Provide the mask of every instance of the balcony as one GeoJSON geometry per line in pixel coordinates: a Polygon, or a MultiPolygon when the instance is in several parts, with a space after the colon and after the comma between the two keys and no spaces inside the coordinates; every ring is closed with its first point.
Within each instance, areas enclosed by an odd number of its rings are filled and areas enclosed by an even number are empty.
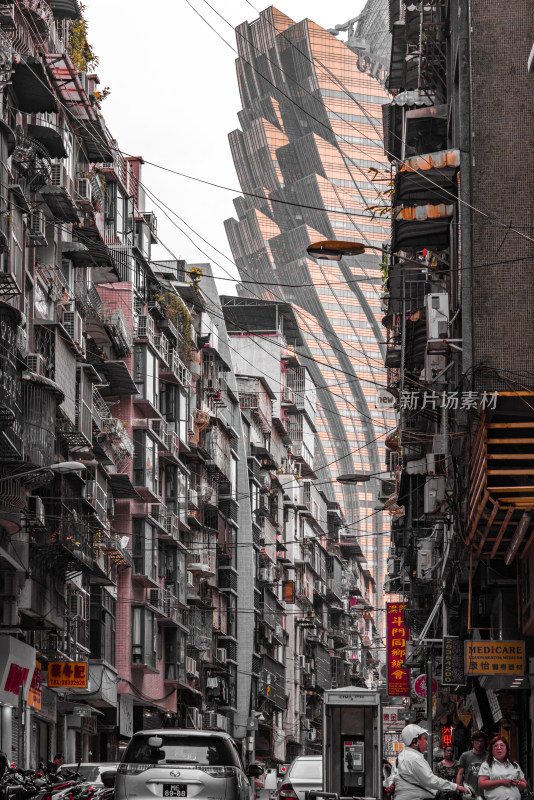
{"type": "Polygon", "coordinates": [[[102,163],[113,159],[111,143],[107,141],[107,137],[98,114],[98,109],[93,107],[80,81],[80,77],[69,56],[65,51],[61,53],[46,53],[44,57],[62,101],[71,111],[71,118],[74,123],[74,130],[81,140],[90,163],[102,163]]]}
{"type": "Polygon", "coordinates": [[[224,431],[217,425],[214,425],[206,431],[204,438],[204,448],[209,453],[210,461],[206,466],[209,473],[222,475],[223,479],[229,480],[231,473],[231,450],[230,439],[224,431]]]}
{"type": "Polygon", "coordinates": [[[206,579],[212,577],[216,574],[216,565],[215,542],[212,550],[201,550],[200,546],[197,542],[193,541],[191,550],[187,555],[187,570],[202,579],[206,579]]]}
{"type": "Polygon", "coordinates": [[[245,410],[250,410],[252,418],[257,422],[262,432],[266,434],[270,433],[272,425],[272,416],[273,406],[272,401],[262,381],[257,378],[249,378],[237,377],[240,407],[245,410]]]}
{"type": "Polygon", "coordinates": [[[177,625],[179,622],[179,612],[177,599],[170,591],[159,588],[148,588],[146,596],[146,602],[150,609],[154,611],[160,625],[177,625]]]}
{"type": "Polygon", "coordinates": [[[119,308],[113,303],[103,303],[103,305],[99,315],[105,329],[107,335],[114,346],[117,357],[122,358],[131,354],[133,347],[133,339],[131,329],[121,308],[119,308]]]}
{"type": "Polygon", "coordinates": [[[170,347],[169,348],[167,357],[160,366],[160,376],[170,375],[176,379],[185,389],[192,385],[192,377],[190,372],[180,358],[176,350],[170,347]]]}
{"type": "MultiPolygon", "coordinates": [[[[512,417],[513,421],[489,421],[483,414],[479,428],[472,444],[469,474],[470,478],[468,507],[467,544],[472,546],[479,556],[502,560],[510,552],[509,559],[523,558],[530,545],[531,537],[526,533],[534,506],[534,423],[531,416],[512,417]],[[520,537],[519,547],[512,551],[511,544],[514,537],[520,537]]],[[[499,404],[513,402],[513,397],[524,396],[527,392],[512,392],[499,394],[499,404]]],[[[502,410],[498,417],[508,419],[502,410]]],[[[528,400],[533,400],[530,392],[528,400]]]]}
{"type": "Polygon", "coordinates": [[[178,435],[174,430],[166,430],[164,447],[162,446],[160,450],[160,460],[167,460],[175,464],[180,463],[180,440],[178,435]]]}
{"type": "Polygon", "coordinates": [[[93,530],[86,518],[76,520],[63,518],[53,534],[47,538],[46,542],[33,545],[40,556],[56,573],[63,573],[67,576],[84,572],[92,572],[94,556],[93,541],[93,530]]]}

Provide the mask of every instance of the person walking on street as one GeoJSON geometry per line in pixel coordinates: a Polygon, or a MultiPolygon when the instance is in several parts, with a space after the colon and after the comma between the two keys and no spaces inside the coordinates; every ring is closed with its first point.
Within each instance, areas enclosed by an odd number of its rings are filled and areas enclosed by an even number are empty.
{"type": "Polygon", "coordinates": [[[471,789],[475,797],[480,796],[478,781],[478,777],[480,766],[485,762],[487,753],[486,752],[487,739],[485,734],[478,730],[474,730],[471,736],[472,750],[464,752],[460,757],[458,764],[458,772],[456,778],[456,782],[461,785],[467,784],[471,789]]]}
{"type": "Polygon", "coordinates": [[[62,753],[57,753],[54,757],[52,761],[48,765],[48,773],[51,775],[55,775],[58,771],[61,766],[64,762],[64,757],[62,753]]]}
{"type": "MultiPolygon", "coordinates": [[[[454,750],[452,745],[447,745],[444,749],[444,757],[439,763],[434,771],[437,776],[447,780],[455,782],[456,777],[458,770],[458,763],[454,757],[454,750]]],[[[438,800],[454,800],[455,792],[443,791],[439,791],[437,796],[438,800]]]]}
{"type": "Polygon", "coordinates": [[[434,774],[424,755],[428,747],[428,735],[426,730],[417,725],[410,724],[401,731],[401,739],[404,745],[404,749],[397,758],[396,768],[394,772],[394,796],[395,800],[424,800],[435,797],[438,791],[459,792],[463,794],[469,793],[466,788],[434,774]]]}
{"type": "Polygon", "coordinates": [[[526,779],[519,765],[510,759],[508,743],[505,739],[498,735],[492,738],[487,759],[479,769],[479,787],[485,794],[487,800],[520,800],[520,793],[526,789],[526,779]]]}

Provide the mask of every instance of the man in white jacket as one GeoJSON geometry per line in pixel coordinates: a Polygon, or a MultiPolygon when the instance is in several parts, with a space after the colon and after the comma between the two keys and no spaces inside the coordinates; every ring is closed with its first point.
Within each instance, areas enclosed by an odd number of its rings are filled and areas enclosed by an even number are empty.
{"type": "Polygon", "coordinates": [[[424,755],[428,747],[427,731],[417,725],[411,724],[404,728],[401,734],[401,739],[404,745],[404,749],[398,757],[392,774],[388,782],[394,782],[394,800],[426,800],[434,797],[439,790],[452,791],[458,791],[462,793],[470,793],[466,787],[441,778],[434,774],[424,755]]]}

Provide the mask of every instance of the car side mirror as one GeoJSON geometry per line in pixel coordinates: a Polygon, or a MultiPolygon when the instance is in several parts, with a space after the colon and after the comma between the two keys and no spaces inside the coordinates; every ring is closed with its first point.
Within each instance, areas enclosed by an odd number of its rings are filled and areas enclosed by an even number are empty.
{"type": "Polygon", "coordinates": [[[101,773],[100,778],[105,788],[112,788],[115,786],[116,776],[116,770],[107,770],[101,773]]]}
{"type": "Polygon", "coordinates": [[[264,767],[262,765],[255,763],[257,764],[253,764],[249,765],[248,770],[248,776],[251,777],[258,777],[262,775],[264,771],[264,767]]]}

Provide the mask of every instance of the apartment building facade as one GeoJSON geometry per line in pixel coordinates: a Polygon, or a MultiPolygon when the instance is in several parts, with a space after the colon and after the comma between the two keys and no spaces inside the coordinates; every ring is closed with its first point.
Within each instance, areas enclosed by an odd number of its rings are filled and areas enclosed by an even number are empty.
{"type": "MultiPolygon", "coordinates": [[[[484,673],[474,659],[466,686],[455,699],[472,710],[458,729],[458,743],[465,748],[469,726],[506,734],[516,758],[532,773],[532,753],[529,723],[531,635],[532,483],[531,443],[532,409],[532,338],[527,307],[533,285],[527,262],[532,256],[529,148],[516,159],[517,140],[530,124],[532,115],[530,62],[533,33],[529,4],[457,3],[390,3],[390,23],[393,40],[388,86],[394,97],[384,109],[384,146],[394,168],[393,221],[384,298],[386,315],[388,384],[398,415],[398,428],[386,443],[397,460],[389,587],[403,594],[407,604],[405,613],[415,644],[413,663],[432,656],[438,665],[442,655],[438,641],[446,634],[457,635],[467,648],[472,641],[519,640],[525,649],[525,666],[517,676],[484,673]],[[488,92],[499,99],[494,107],[488,92]]],[[[448,703],[449,688],[440,696],[448,703]]]]}
{"type": "Polygon", "coordinates": [[[316,391],[312,375],[297,354],[303,338],[289,305],[258,301],[254,309],[217,295],[209,264],[154,260],[153,247],[158,241],[156,216],[146,208],[141,158],[124,157],[102,118],[97,76],[74,65],[78,55],[69,36],[81,13],[76,0],[0,2],[2,80],[0,222],[0,370],[4,390],[0,405],[0,746],[20,766],[35,766],[61,749],[67,760],[116,761],[133,731],[168,726],[229,731],[242,745],[244,755],[278,761],[321,746],[320,694],[327,686],[355,681],[370,685],[378,680],[373,607],[375,586],[353,538],[343,542],[343,516],[316,476],[316,391]],[[266,354],[262,318],[271,326],[266,354]],[[247,750],[251,721],[256,731],[252,749],[247,750]]]}

